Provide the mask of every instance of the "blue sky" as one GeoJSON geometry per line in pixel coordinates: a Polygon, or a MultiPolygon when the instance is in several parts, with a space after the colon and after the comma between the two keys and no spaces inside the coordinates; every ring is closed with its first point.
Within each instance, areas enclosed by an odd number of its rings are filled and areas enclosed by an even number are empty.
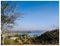
{"type": "Polygon", "coordinates": [[[1,0],[4,1],[60,1],[58,0],[1,0]]]}
{"type": "MultiPolygon", "coordinates": [[[[17,2],[16,1],[17,5],[16,11],[23,14],[22,16],[25,18],[21,18],[21,20],[18,20],[18,19],[14,22],[16,22],[15,28],[14,26],[14,29],[21,30],[44,30],[56,28],[58,27],[58,22],[59,24],[58,20],[59,22],[59,3],[56,1],[38,1],[40,2],[36,1],[38,2],[34,1],[36,2],[32,1],[31,2],[29,1],[30,2],[26,1],[19,1],[21,2],[17,2]]],[[[20,19],[20,17],[18,18],[20,19]]]]}

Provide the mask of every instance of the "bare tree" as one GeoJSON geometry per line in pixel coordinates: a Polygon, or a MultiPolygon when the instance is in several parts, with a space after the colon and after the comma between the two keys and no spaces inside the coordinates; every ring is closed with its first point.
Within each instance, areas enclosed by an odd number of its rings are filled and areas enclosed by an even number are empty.
{"type": "Polygon", "coordinates": [[[9,28],[12,28],[15,21],[20,14],[15,11],[16,5],[16,3],[11,1],[12,2],[5,1],[1,1],[1,26],[2,34],[1,34],[3,38],[2,42],[3,41],[2,43],[4,44],[4,35],[3,35],[7,30],[8,32],[9,28]],[[12,3],[14,4],[11,4],[12,3]]]}

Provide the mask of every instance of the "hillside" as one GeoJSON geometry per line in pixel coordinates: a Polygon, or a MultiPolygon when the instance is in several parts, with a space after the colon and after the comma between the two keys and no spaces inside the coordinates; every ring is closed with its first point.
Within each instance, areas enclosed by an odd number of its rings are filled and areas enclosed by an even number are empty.
{"type": "Polygon", "coordinates": [[[38,36],[35,38],[36,42],[35,40],[36,44],[59,44],[59,30],[55,29],[57,30],[48,31],[42,34],[40,35],[42,36],[38,36]]]}

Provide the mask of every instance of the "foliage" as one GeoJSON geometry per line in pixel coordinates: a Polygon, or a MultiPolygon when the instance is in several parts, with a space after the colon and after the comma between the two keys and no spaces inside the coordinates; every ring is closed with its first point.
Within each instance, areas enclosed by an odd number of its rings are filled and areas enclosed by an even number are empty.
{"type": "Polygon", "coordinates": [[[15,11],[17,6],[16,5],[15,1],[12,5],[12,2],[5,1],[1,1],[1,24],[2,34],[4,31],[8,31],[11,27],[12,30],[13,25],[15,22],[15,21],[20,14],[21,13],[18,13],[15,11]]]}
{"type": "MultiPolygon", "coordinates": [[[[56,44],[56,45],[59,44],[59,30],[52,30],[52,31],[48,31],[40,35],[40,36],[33,36],[32,38],[29,34],[24,34],[22,35],[21,34],[19,36],[17,35],[15,37],[17,36],[17,37],[20,37],[15,39],[15,40],[12,40],[10,39],[10,41],[12,41],[12,44],[15,44],[15,45],[18,44],[19,45],[27,44],[27,45],[44,45],[44,44],[46,45],[46,44],[54,44],[55,45],[56,44]]],[[[10,43],[8,42],[9,40],[7,40],[5,39],[6,42],[7,42],[7,44],[11,44],[11,42],[10,43]]]]}
{"type": "Polygon", "coordinates": [[[59,44],[59,30],[51,30],[53,31],[48,31],[43,34],[41,34],[41,36],[36,37],[36,39],[39,43],[44,44],[59,44]]]}
{"type": "MultiPolygon", "coordinates": [[[[7,30],[9,32],[10,29],[11,31],[13,26],[15,22],[15,21],[20,14],[21,13],[18,13],[15,11],[16,5],[15,1],[12,5],[12,2],[5,1],[1,1],[1,26],[2,34],[1,35],[4,35],[6,32],[7,30]]],[[[3,41],[4,37],[2,40],[2,45],[3,43],[3,41]]],[[[3,37],[4,36],[2,36],[2,37],[3,37]]]]}

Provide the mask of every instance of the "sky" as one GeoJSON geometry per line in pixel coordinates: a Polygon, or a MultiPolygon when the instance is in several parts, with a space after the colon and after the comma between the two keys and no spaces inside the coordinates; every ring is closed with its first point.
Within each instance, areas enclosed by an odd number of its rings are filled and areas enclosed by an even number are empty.
{"type": "Polygon", "coordinates": [[[14,27],[15,30],[48,30],[57,28],[59,24],[59,2],[57,1],[20,1],[15,3],[17,3],[16,13],[17,12],[22,13],[21,17],[22,15],[23,17],[24,18],[18,17],[18,18],[15,22],[16,25],[14,27]]]}
{"type": "Polygon", "coordinates": [[[60,1],[58,0],[1,0],[4,1],[60,1]]]}

